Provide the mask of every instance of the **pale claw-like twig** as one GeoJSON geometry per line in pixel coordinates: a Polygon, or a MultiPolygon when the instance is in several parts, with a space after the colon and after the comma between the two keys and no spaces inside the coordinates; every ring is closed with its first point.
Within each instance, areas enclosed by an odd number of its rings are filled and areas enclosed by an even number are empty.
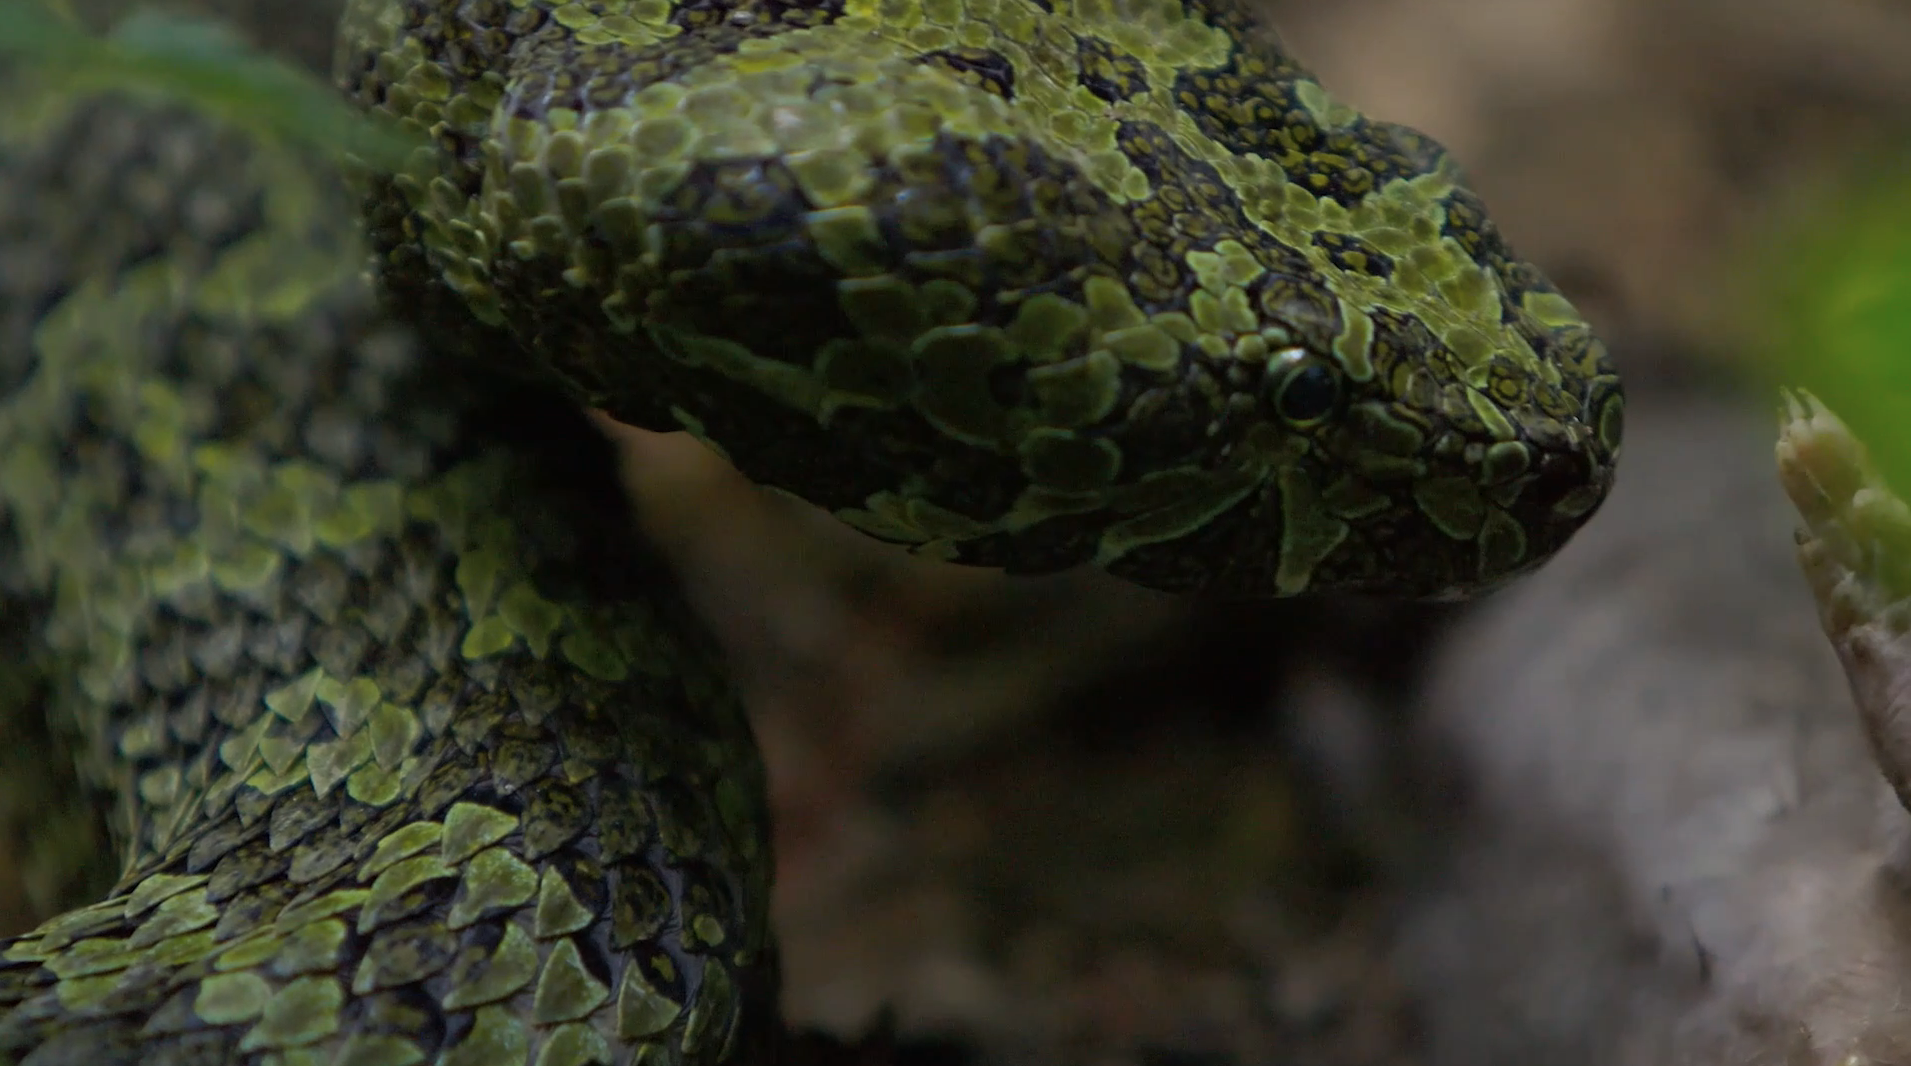
{"type": "Polygon", "coordinates": [[[1843,422],[1810,393],[1783,391],[1776,458],[1781,483],[1805,523],[1796,535],[1798,559],[1817,601],[1821,623],[1845,670],[1863,725],[1882,772],[1904,807],[1911,812],[1911,677],[1911,508],[1891,491],[1872,464],[1868,451],[1843,422]]]}

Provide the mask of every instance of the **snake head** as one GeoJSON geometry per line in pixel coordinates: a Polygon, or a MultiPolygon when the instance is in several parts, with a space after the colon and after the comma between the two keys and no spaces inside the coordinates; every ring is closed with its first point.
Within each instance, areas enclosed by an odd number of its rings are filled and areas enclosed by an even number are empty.
{"type": "Polygon", "coordinates": [[[624,423],[696,434],[753,479],[814,501],[858,529],[938,558],[1032,573],[1090,564],[1160,589],[1256,596],[1347,590],[1448,598],[1500,583],[1553,554],[1605,496],[1619,448],[1621,398],[1604,351],[1566,300],[1509,250],[1443,151],[1414,131],[1371,120],[1332,98],[1231,0],[709,0],[557,4],[547,0],[352,0],[341,33],[339,77],[352,96],[434,137],[440,148],[369,187],[371,226],[391,303],[444,344],[545,376],[624,423]]]}
{"type": "MultiPolygon", "coordinates": [[[[1493,274],[1504,320],[1490,343],[1458,326],[1439,336],[1429,324],[1451,308],[1428,312],[1405,300],[1393,306],[1359,306],[1337,298],[1310,278],[1288,278],[1274,284],[1289,296],[1263,329],[1249,366],[1224,370],[1237,385],[1229,409],[1240,412],[1237,428],[1216,433],[1230,439],[1236,465],[1262,471],[1258,482],[1229,515],[1218,518],[1216,556],[1237,561],[1205,586],[1229,592],[1282,595],[1325,589],[1455,599],[1494,588],[1548,560],[1596,510],[1611,486],[1623,431],[1623,396],[1603,345],[1563,299],[1532,272],[1523,272],[1523,292],[1493,274]]],[[[1143,549],[1112,567],[1151,584],[1145,568],[1163,557],[1143,549]]]]}

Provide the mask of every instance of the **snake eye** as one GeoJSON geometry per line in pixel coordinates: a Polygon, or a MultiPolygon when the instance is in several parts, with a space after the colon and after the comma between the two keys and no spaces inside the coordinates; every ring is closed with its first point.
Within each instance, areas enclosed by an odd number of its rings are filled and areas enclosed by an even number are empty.
{"type": "Polygon", "coordinates": [[[1323,420],[1334,411],[1340,400],[1340,376],[1333,367],[1302,349],[1288,348],[1274,354],[1269,363],[1270,395],[1275,412],[1285,421],[1296,428],[1305,428],[1323,420]]]}

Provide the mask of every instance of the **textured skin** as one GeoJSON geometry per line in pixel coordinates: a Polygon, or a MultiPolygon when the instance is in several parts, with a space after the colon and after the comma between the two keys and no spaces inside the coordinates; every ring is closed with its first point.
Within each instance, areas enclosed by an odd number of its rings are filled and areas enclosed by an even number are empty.
{"type": "Polygon", "coordinates": [[[708,642],[628,527],[607,449],[570,410],[433,369],[373,313],[343,189],[308,177],[309,161],[261,151],[189,117],[102,102],[22,119],[0,139],[1,286],[0,542],[12,615],[32,618],[55,720],[75,727],[86,785],[107,799],[124,871],[113,893],[0,948],[0,1054],[31,1063],[583,1063],[709,1061],[748,1050],[773,1030],[774,969],[765,916],[769,870],[762,778],[745,719],[708,642]]]}
{"type": "Polygon", "coordinates": [[[373,183],[374,234],[397,305],[478,358],[555,372],[576,396],[638,426],[696,432],[754,479],[820,503],[857,528],[937,556],[1029,572],[1089,562],[1156,588],[1266,595],[1349,589],[1444,598],[1494,584],[1543,562],[1594,510],[1609,486],[1621,436],[1622,398],[1602,344],[1535,268],[1514,258],[1447,156],[1420,133],[1367,119],[1332,98],[1227,0],[349,0],[336,67],[345,90],[439,140],[395,180],[373,183]]]}
{"type": "Polygon", "coordinates": [[[1619,444],[1621,396],[1598,341],[1532,268],[1514,260],[1434,144],[1338,106],[1231,7],[992,0],[827,4],[356,0],[347,12],[337,68],[347,89],[447,147],[361,188],[387,314],[364,288],[355,213],[324,167],[179,114],[108,100],[10,108],[0,131],[0,598],[47,686],[32,696],[71,737],[87,791],[107,806],[122,872],[111,893],[0,947],[0,1054],[28,1063],[519,1064],[723,1062],[760,1057],[776,1032],[764,786],[747,725],[709,642],[627,525],[605,450],[570,407],[496,373],[542,376],[631,423],[697,432],[761,481],[803,494],[865,530],[943,557],[1033,571],[1089,562],[1163,588],[1283,595],[1334,588],[1454,596],[1528,570],[1557,549],[1604,497],[1619,444]]]}

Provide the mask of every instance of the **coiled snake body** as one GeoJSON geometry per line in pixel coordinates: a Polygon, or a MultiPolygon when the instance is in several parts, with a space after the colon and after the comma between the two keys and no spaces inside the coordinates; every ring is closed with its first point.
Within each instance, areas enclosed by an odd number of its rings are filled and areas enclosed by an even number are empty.
{"type": "Polygon", "coordinates": [[[60,98],[8,117],[0,149],[0,583],[50,681],[49,714],[74,736],[86,785],[110,804],[124,872],[105,901],[70,911],[0,949],[0,1053],[30,1063],[648,1063],[753,1059],[773,1053],[776,967],[766,916],[770,865],[762,780],[747,724],[711,645],[627,524],[605,449],[573,413],[581,402],[640,426],[696,432],[755,479],[814,500],[863,530],[943,558],[1037,572],[1090,562],[1160,588],[1277,595],[1339,589],[1451,597],[1543,562],[1600,503],[1618,453],[1622,400],[1601,345],[1535,269],[1513,258],[1437,146],[1337,104],[1226,0],[594,0],[353,0],[342,25],[338,77],[352,97],[432,137],[397,174],[360,176],[361,213],[311,159],[178,111],[108,97],[60,98]],[[366,217],[382,307],[359,275],[366,217]]]}

